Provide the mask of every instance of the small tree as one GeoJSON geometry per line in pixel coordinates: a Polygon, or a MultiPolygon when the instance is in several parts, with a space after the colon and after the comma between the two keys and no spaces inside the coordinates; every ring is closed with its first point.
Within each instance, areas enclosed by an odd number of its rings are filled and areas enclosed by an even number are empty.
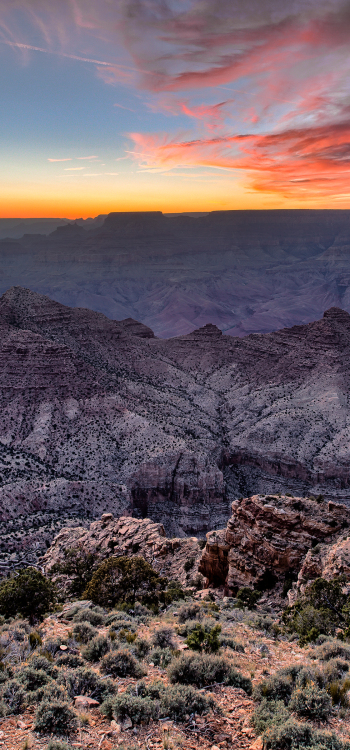
{"type": "Polygon", "coordinates": [[[94,554],[85,550],[81,544],[76,547],[68,549],[64,551],[65,560],[54,565],[50,570],[50,575],[61,574],[67,575],[72,577],[69,589],[72,595],[80,596],[90,581],[96,568],[96,558],[94,554]]]}
{"type": "Polygon", "coordinates": [[[25,618],[28,618],[32,625],[38,620],[42,620],[45,614],[55,605],[56,599],[56,591],[54,585],[39,571],[34,568],[28,568],[13,577],[4,581],[0,585],[0,613],[6,617],[14,617],[18,614],[25,618]]]}
{"type": "Polygon", "coordinates": [[[90,582],[83,593],[84,598],[91,599],[94,603],[104,606],[113,606],[118,602],[127,602],[134,603],[136,599],[143,600],[148,600],[150,595],[154,596],[158,590],[166,585],[167,579],[161,577],[143,557],[120,557],[116,558],[112,557],[104,561],[95,572],[90,582]]]}
{"type": "Polygon", "coordinates": [[[237,591],[237,607],[242,608],[254,609],[258,600],[260,599],[262,595],[260,591],[255,591],[248,587],[243,587],[237,591]]]}

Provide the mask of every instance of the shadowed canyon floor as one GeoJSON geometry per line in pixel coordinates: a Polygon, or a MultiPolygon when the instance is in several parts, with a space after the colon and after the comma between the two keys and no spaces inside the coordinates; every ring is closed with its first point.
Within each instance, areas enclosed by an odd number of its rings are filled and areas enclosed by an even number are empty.
{"type": "Polygon", "coordinates": [[[256,493],[290,492],[299,496],[324,494],[326,500],[350,500],[349,473],[349,396],[350,314],[336,308],[329,309],[320,321],[268,334],[251,335],[242,339],[224,335],[212,324],[186,335],[168,340],[156,339],[150,329],[132,320],[112,321],[101,314],[84,309],[72,309],[18,286],[6,292],[0,300],[1,360],[0,463],[0,514],[9,536],[2,544],[1,552],[12,552],[34,540],[39,550],[66,521],[76,517],[79,525],[104,511],[147,518],[163,523],[167,534],[179,536],[204,535],[209,529],[226,527],[232,500],[256,493]],[[46,537],[38,533],[44,525],[46,537]]]}

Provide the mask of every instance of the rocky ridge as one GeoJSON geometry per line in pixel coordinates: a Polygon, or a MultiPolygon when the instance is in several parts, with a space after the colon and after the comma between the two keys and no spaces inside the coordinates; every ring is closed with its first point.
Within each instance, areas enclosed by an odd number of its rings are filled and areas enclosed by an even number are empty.
{"type": "Polygon", "coordinates": [[[80,527],[69,527],[61,530],[40,562],[46,574],[50,574],[51,569],[55,564],[65,561],[65,551],[72,548],[79,548],[82,552],[94,554],[97,564],[112,555],[116,557],[123,556],[143,556],[157,572],[171,580],[179,581],[186,587],[191,579],[198,576],[198,567],[202,553],[202,548],[199,544],[197,538],[178,538],[168,539],[162,524],[154,523],[149,519],[140,520],[128,517],[121,517],[117,519],[110,513],[104,513],[99,520],[93,522],[88,529],[80,527]]]}
{"type": "Polygon", "coordinates": [[[340,550],[347,559],[348,565],[346,572],[350,574],[349,561],[349,540],[346,532],[346,542],[339,542],[337,537],[349,527],[348,509],[344,506],[331,502],[327,505],[321,500],[284,496],[263,496],[257,495],[232,502],[232,515],[225,530],[208,532],[206,546],[198,569],[206,578],[206,585],[224,586],[226,593],[233,594],[240,588],[244,586],[263,589],[272,588],[275,584],[298,574],[303,578],[317,554],[311,550],[322,542],[323,556],[323,565],[314,566],[314,579],[328,570],[328,576],[332,578],[344,568],[338,557],[340,550]],[[336,540],[336,546],[330,546],[336,540]]]}

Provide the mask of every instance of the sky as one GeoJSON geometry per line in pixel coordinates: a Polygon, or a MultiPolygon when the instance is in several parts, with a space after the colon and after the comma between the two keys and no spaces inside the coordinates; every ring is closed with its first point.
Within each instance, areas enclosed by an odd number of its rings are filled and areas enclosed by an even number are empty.
{"type": "Polygon", "coordinates": [[[5,217],[88,217],[112,211],[160,210],[167,212],[278,208],[350,208],[350,3],[339,0],[205,0],[49,0],[0,0],[0,165],[0,216],[5,217]]]}

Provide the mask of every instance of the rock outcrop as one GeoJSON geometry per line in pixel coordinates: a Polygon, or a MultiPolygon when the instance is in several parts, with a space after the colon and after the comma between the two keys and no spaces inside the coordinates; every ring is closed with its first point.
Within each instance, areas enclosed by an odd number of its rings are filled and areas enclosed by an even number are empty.
{"type": "MultiPolygon", "coordinates": [[[[147,327],[132,320],[114,321],[99,313],[80,308],[70,308],[19,286],[8,291],[0,300],[0,524],[31,516],[46,512],[68,520],[72,515],[92,521],[104,511],[162,522],[168,536],[204,536],[209,529],[226,527],[232,500],[255,493],[272,494],[288,492],[296,496],[323,494],[327,500],[350,501],[350,314],[335,308],[328,310],[320,321],[268,334],[236,338],[224,335],[216,326],[206,325],[188,335],[166,340],[157,339],[147,327]]],[[[22,539],[14,535],[13,546],[22,545],[22,539]]]]}
{"type": "Polygon", "coordinates": [[[342,579],[344,583],[344,589],[350,595],[350,536],[346,534],[330,545],[320,544],[308,551],[299,572],[297,582],[293,586],[288,593],[289,604],[293,604],[301,594],[303,594],[308,584],[317,578],[321,577],[327,580],[342,579]]]}
{"type": "Polygon", "coordinates": [[[201,557],[202,549],[196,537],[167,539],[163,524],[154,523],[149,519],[140,520],[124,516],[117,519],[110,513],[104,513],[100,520],[94,521],[88,529],[80,527],[76,528],[69,527],[62,530],[55,538],[50,548],[41,560],[41,564],[47,574],[55,564],[65,561],[65,551],[72,548],[79,548],[86,553],[93,553],[98,563],[111,556],[143,556],[160,573],[170,580],[180,581],[184,586],[188,586],[191,579],[198,577],[198,567],[201,557]]]}
{"type": "MultiPolygon", "coordinates": [[[[304,498],[284,496],[263,496],[255,495],[232,503],[232,516],[228,522],[226,530],[212,531],[207,534],[207,542],[198,570],[207,578],[207,585],[224,585],[226,593],[234,593],[242,586],[268,588],[299,571],[305,558],[313,561],[312,548],[320,544],[331,544],[348,525],[349,510],[343,505],[304,498]]],[[[340,548],[345,556],[350,552],[349,542],[339,544],[325,552],[323,569],[332,577],[332,572],[341,567],[337,558],[340,548]]]]}

